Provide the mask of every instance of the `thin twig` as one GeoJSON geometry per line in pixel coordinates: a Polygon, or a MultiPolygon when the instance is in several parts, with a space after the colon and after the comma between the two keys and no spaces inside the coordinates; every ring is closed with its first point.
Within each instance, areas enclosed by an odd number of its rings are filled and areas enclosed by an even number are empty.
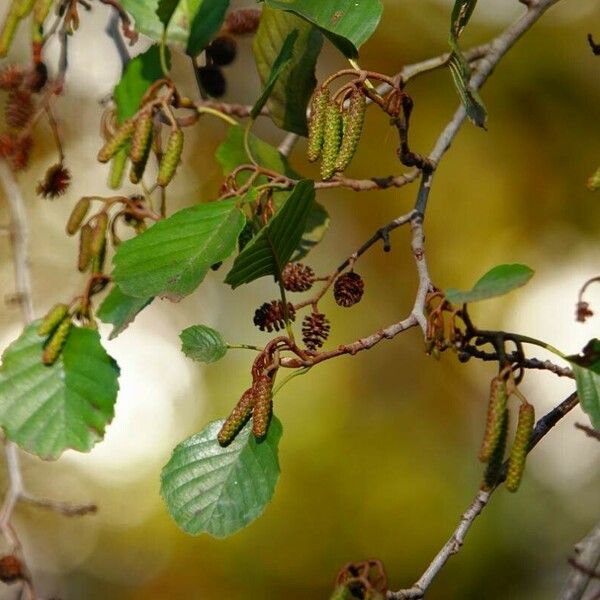
{"type": "Polygon", "coordinates": [[[584,424],[579,423],[575,423],[575,427],[583,432],[589,437],[600,441],[600,431],[589,426],[584,424]]]}
{"type": "Polygon", "coordinates": [[[598,577],[597,570],[600,565],[600,523],[598,523],[588,535],[575,546],[574,551],[575,556],[570,561],[572,568],[560,596],[560,600],[580,600],[584,595],[592,578],[598,577]]]}
{"type": "MultiPolygon", "coordinates": [[[[489,491],[479,490],[471,503],[460,519],[458,526],[419,579],[412,587],[394,592],[390,591],[387,595],[387,600],[403,600],[423,598],[428,588],[452,555],[458,553],[463,545],[467,534],[476,519],[481,513],[497,487],[489,491]]],[[[528,451],[529,453],[541,440],[578,402],[577,394],[573,393],[551,411],[538,420],[531,439],[528,451]]],[[[501,475],[499,483],[504,480],[501,475]]],[[[506,468],[503,473],[505,477],[506,468]]]]}

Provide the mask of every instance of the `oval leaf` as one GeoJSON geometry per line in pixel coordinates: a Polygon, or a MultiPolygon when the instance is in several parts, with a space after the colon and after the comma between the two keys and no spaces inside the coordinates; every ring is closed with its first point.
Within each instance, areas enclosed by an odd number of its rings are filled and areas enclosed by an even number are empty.
{"type": "Polygon", "coordinates": [[[270,116],[279,128],[302,135],[307,135],[307,106],[316,84],[315,69],[316,61],[322,47],[323,38],[319,30],[304,20],[291,13],[265,7],[262,13],[259,27],[253,41],[253,51],[258,73],[265,88],[275,65],[276,57],[280,54],[289,33],[295,30],[299,33],[289,61],[284,67],[273,85],[267,104],[270,116]]]}
{"type": "Polygon", "coordinates": [[[274,417],[271,422],[267,436],[258,443],[251,433],[251,425],[247,424],[230,445],[224,448],[219,445],[217,436],[223,421],[213,421],[204,429],[177,446],[161,474],[161,494],[171,515],[179,527],[188,533],[194,535],[205,532],[217,537],[226,537],[246,526],[258,517],[272,498],[279,475],[278,444],[282,434],[281,423],[274,417]]]}
{"type": "Polygon", "coordinates": [[[186,48],[187,53],[194,56],[200,52],[212,37],[220,28],[229,4],[229,0],[180,0],[176,2],[161,0],[122,0],[121,4],[134,18],[136,30],[156,41],[161,41],[164,27],[163,20],[169,21],[166,33],[166,42],[177,44],[186,48]],[[156,12],[161,6],[160,15],[156,12]]]}
{"type": "Polygon", "coordinates": [[[307,180],[301,180],[296,186],[281,208],[269,222],[252,240],[236,258],[232,268],[224,281],[234,288],[264,276],[271,275],[278,278],[283,268],[298,246],[305,230],[309,215],[313,207],[315,194],[313,181],[307,180]]]}
{"type": "Polygon", "coordinates": [[[590,418],[592,425],[600,432],[600,375],[592,370],[573,364],[572,367],[576,380],[578,396],[583,410],[587,413],[590,418]]]}
{"type": "Polygon", "coordinates": [[[525,265],[517,264],[507,264],[497,266],[486,273],[475,285],[471,290],[465,292],[450,288],[445,293],[447,299],[454,304],[460,304],[478,301],[503,295],[513,290],[526,284],[534,274],[534,271],[525,265]]]}
{"type": "Polygon", "coordinates": [[[346,0],[265,0],[266,6],[291,12],[306,20],[319,28],[331,41],[337,48],[347,56],[353,58],[357,56],[359,47],[373,34],[379,23],[383,9],[381,0],[360,0],[360,2],[350,2],[346,0]]]}
{"type": "Polygon", "coordinates": [[[147,306],[152,302],[153,298],[140,298],[129,296],[123,293],[119,287],[115,285],[100,306],[96,314],[99,319],[105,323],[110,323],[114,325],[108,339],[114,339],[131,324],[137,315],[147,306]]]}
{"type": "Polygon", "coordinates": [[[209,327],[202,325],[196,325],[185,329],[180,333],[180,337],[182,344],[182,351],[185,355],[194,360],[207,363],[218,361],[227,353],[227,346],[219,332],[209,327]]]}
{"type": "Polygon", "coordinates": [[[68,448],[84,452],[88,451],[104,437],[105,427],[112,421],[118,388],[119,369],[116,363],[103,349],[98,332],[85,328],[76,328],[71,331],[59,359],[51,366],[44,365],[41,361],[44,338],[37,335],[38,320],[25,328],[21,336],[7,348],[3,355],[0,370],[0,424],[8,438],[25,450],[46,459],[56,459],[68,448]]]}
{"type": "Polygon", "coordinates": [[[193,291],[200,283],[212,265],[226,259],[235,249],[238,236],[245,223],[244,215],[236,205],[236,199],[203,204],[181,210],[167,219],[158,222],[140,235],[121,244],[114,258],[113,278],[125,294],[144,299],[154,296],[164,296],[177,300],[193,291]]]}

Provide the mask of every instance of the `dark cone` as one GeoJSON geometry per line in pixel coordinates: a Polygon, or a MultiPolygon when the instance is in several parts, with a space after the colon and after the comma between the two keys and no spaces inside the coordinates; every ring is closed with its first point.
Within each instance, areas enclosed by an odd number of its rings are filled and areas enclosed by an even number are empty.
{"type": "Polygon", "coordinates": [[[282,271],[282,281],[285,289],[294,292],[303,292],[309,290],[312,286],[315,280],[315,274],[312,268],[302,263],[288,263],[282,271]]]}
{"type": "Polygon", "coordinates": [[[225,66],[230,64],[235,60],[237,53],[237,42],[230,36],[217,36],[206,48],[206,54],[211,60],[213,64],[220,66],[225,66]]]}
{"type": "MultiPolygon", "coordinates": [[[[255,312],[253,322],[261,331],[273,332],[273,328],[277,332],[285,327],[285,319],[283,303],[279,300],[274,300],[269,303],[262,304],[255,312]]],[[[295,310],[292,304],[288,302],[288,317],[292,322],[295,318],[295,310]]]]}
{"type": "Polygon", "coordinates": [[[359,302],[363,296],[364,290],[364,283],[360,275],[352,271],[339,276],[334,284],[334,297],[337,304],[344,307],[350,307],[359,302]]]}
{"type": "Polygon", "coordinates": [[[328,337],[330,329],[330,324],[326,316],[321,313],[312,313],[304,317],[302,325],[303,342],[309,350],[314,351],[321,347],[328,337]]]}
{"type": "Polygon", "coordinates": [[[198,78],[203,89],[210,96],[216,98],[222,97],[226,91],[226,81],[221,69],[216,66],[204,66],[198,68],[197,71],[198,78]]]}

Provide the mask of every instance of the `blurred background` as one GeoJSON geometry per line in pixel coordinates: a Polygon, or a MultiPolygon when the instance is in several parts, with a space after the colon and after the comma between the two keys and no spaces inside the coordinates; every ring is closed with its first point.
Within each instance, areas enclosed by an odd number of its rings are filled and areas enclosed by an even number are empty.
{"type": "MultiPolygon", "coordinates": [[[[42,594],[68,600],[224,599],[297,600],[328,598],[337,571],[347,562],[376,556],[386,564],[392,590],[413,584],[445,541],[478,488],[482,472],[477,456],[494,365],[472,361],[462,366],[450,352],[437,361],[425,354],[421,333],[415,329],[355,357],[328,362],[294,380],[277,395],[275,409],[285,428],[279,454],[282,473],[273,501],[258,521],[227,540],[187,536],[170,520],[159,496],[159,473],[176,444],[230,410],[248,384],[252,354],[233,350],[219,363],[203,368],[180,354],[178,334],[184,327],[201,322],[221,330],[228,341],[264,344],[269,338],[251,325],[255,307],[278,296],[276,286],[265,278],[233,293],[222,283],[226,267],[209,275],[198,291],[178,304],[155,302],[118,338],[105,344],[122,368],[120,400],[104,441],[86,456],[68,452],[54,464],[24,456],[24,476],[31,492],[58,499],[99,504],[98,515],[71,519],[25,507],[19,509],[16,524],[42,594]]],[[[468,287],[496,263],[523,262],[537,271],[529,285],[505,298],[472,306],[474,321],[484,328],[507,329],[540,338],[572,353],[598,334],[599,316],[582,325],[573,319],[577,292],[582,282],[600,272],[600,197],[585,190],[585,181],[600,163],[600,59],[593,56],[584,37],[591,31],[600,41],[600,7],[595,0],[563,0],[507,55],[482,93],[490,116],[487,133],[466,123],[440,167],[434,183],[426,224],[428,261],[433,279],[438,287],[468,287]]],[[[428,598],[537,600],[555,597],[567,574],[567,555],[600,517],[600,445],[573,427],[587,419],[578,407],[534,450],[518,495],[499,490],[473,528],[461,553],[452,559],[429,590],[428,598]]],[[[80,195],[108,195],[106,167],[95,162],[102,102],[121,76],[118,55],[104,31],[110,11],[94,2],[71,44],[66,94],[56,102],[73,182],[66,196],[51,202],[35,196],[35,184],[55,158],[47,125],[38,126],[32,166],[18,178],[27,202],[36,314],[72,296],[84,280],[75,267],[77,240],[64,236],[64,223],[80,195]]],[[[397,230],[388,255],[377,247],[356,265],[367,285],[363,301],[352,309],[339,309],[328,296],[322,304],[332,323],[331,345],[352,340],[405,317],[413,303],[416,283],[407,230],[397,230]]],[[[361,66],[393,75],[402,66],[446,51],[451,0],[387,0],[380,29],[361,51],[361,66]]],[[[380,226],[412,207],[416,186],[401,189],[360,194],[339,190],[319,194],[332,217],[331,231],[307,261],[319,272],[327,273],[380,226]]],[[[170,210],[215,198],[222,174],[212,155],[226,132],[223,123],[204,119],[193,131],[187,130],[183,164],[170,190],[170,210]]],[[[411,142],[415,150],[427,154],[458,103],[449,73],[442,69],[409,84],[415,103],[411,142]]],[[[395,152],[397,139],[383,115],[371,110],[356,158],[346,174],[357,178],[401,173],[395,152]]],[[[462,41],[464,47],[488,41],[525,9],[516,1],[481,0],[462,41]]],[[[260,89],[250,53],[251,39],[243,39],[237,62],[227,70],[229,101],[251,103],[260,89]]],[[[575,386],[546,372],[530,372],[522,388],[540,415],[559,403],[575,386]]],[[[3,349],[22,329],[17,307],[0,306],[0,345],[3,349]]],[[[0,293],[7,297],[14,289],[9,241],[0,238],[0,293]]],[[[328,45],[318,65],[320,78],[345,65],[340,56],[328,45]]],[[[187,60],[175,58],[176,77],[191,95],[197,94],[187,60]]],[[[316,168],[305,161],[303,141],[290,156],[295,170],[317,177],[316,168]]],[[[257,133],[277,145],[283,135],[265,120],[258,123],[257,133]]],[[[10,60],[27,61],[26,43],[15,46],[10,60]]],[[[600,310],[600,288],[589,289],[591,307],[600,310]]],[[[0,199],[0,223],[8,222],[6,204],[0,199]]],[[[56,47],[48,48],[47,63],[56,65],[56,47]]],[[[0,598],[13,598],[14,591],[1,586],[0,598]]]]}

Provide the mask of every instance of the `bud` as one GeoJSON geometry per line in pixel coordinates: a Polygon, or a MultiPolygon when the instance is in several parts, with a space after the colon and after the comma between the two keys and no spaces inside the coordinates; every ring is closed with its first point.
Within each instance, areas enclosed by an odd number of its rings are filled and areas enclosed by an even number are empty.
{"type": "Polygon", "coordinates": [[[59,356],[65,343],[72,326],[70,315],[64,319],[58,326],[50,338],[42,353],[42,363],[49,366],[55,363],[59,356]]]}
{"type": "Polygon", "coordinates": [[[93,256],[91,249],[91,245],[93,234],[93,227],[87,222],[80,230],[78,265],[78,269],[81,273],[85,271],[89,265],[93,256]]]}
{"type": "Polygon", "coordinates": [[[535,411],[533,405],[526,402],[520,405],[517,427],[513,444],[511,451],[506,481],[506,488],[511,492],[516,492],[519,486],[525,467],[528,449],[535,422],[535,411]]]}
{"type": "Polygon", "coordinates": [[[42,337],[49,335],[65,318],[68,314],[69,308],[66,304],[60,303],[52,307],[44,317],[37,330],[38,335],[42,337]]]}
{"type": "Polygon", "coordinates": [[[75,205],[69,217],[66,227],[66,231],[68,235],[74,235],[79,229],[90,208],[91,202],[89,197],[82,197],[75,205]]]}
{"type": "Polygon", "coordinates": [[[182,130],[178,128],[171,131],[167,143],[165,150],[160,161],[159,170],[157,181],[158,185],[165,188],[170,182],[174,175],[180,160],[182,152],[184,139],[184,135],[182,130]]]}
{"type": "Polygon", "coordinates": [[[241,35],[254,33],[257,29],[259,24],[261,13],[261,9],[249,8],[241,8],[231,12],[226,16],[224,24],[224,29],[230,33],[236,35],[241,35]]]}
{"type": "Polygon", "coordinates": [[[314,162],[321,155],[321,151],[323,146],[327,108],[330,103],[330,93],[328,88],[321,87],[316,90],[312,98],[308,130],[308,146],[307,153],[309,161],[314,162]]]}
{"type": "Polygon", "coordinates": [[[326,108],[324,135],[322,151],[321,176],[323,180],[328,180],[335,174],[335,165],[340,146],[343,126],[343,118],[338,106],[334,103],[329,103],[326,108]]]}
{"type": "Polygon", "coordinates": [[[254,436],[260,439],[266,435],[272,414],[272,381],[270,377],[266,375],[261,375],[257,380],[253,386],[254,392],[254,404],[252,412],[253,424],[252,428],[254,436]]]}
{"type": "Polygon", "coordinates": [[[135,123],[134,119],[127,119],[117,130],[111,139],[108,140],[100,150],[97,156],[97,161],[104,163],[108,162],[117,152],[126,146],[133,134],[135,123]]]}
{"type": "Polygon", "coordinates": [[[507,407],[507,401],[506,384],[504,380],[501,376],[495,376],[491,382],[486,427],[479,455],[479,460],[484,463],[488,462],[499,440],[503,424],[504,413],[507,407]]]}
{"type": "Polygon", "coordinates": [[[345,120],[346,126],[343,133],[341,145],[336,161],[335,167],[336,171],[343,171],[350,163],[354,155],[359,142],[363,127],[366,108],[366,99],[360,88],[355,88],[350,96],[349,105],[345,120]]]}
{"type": "Polygon", "coordinates": [[[223,424],[218,434],[217,439],[221,446],[226,446],[230,444],[250,418],[255,399],[254,398],[254,386],[245,391],[232,411],[223,424]]]}

